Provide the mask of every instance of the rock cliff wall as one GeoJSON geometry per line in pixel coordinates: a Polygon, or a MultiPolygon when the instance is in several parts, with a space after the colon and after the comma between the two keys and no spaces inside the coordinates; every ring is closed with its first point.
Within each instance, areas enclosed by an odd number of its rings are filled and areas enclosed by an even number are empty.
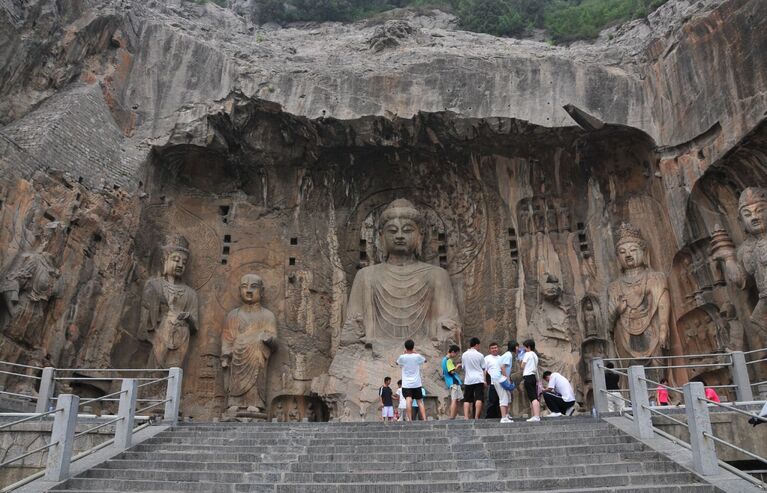
{"type": "MultiPolygon", "coordinates": [[[[540,302],[540,281],[550,274],[561,282],[567,358],[583,402],[589,401],[588,356],[613,353],[607,310],[606,286],[620,275],[613,245],[617,224],[630,220],[648,239],[651,267],[670,275],[672,354],[697,353],[750,346],[743,329],[755,295],[728,288],[707,250],[715,224],[725,225],[739,244],[744,238],[737,221],[737,195],[748,185],[767,185],[763,132],[767,93],[767,5],[761,0],[672,0],[649,18],[604,33],[596,43],[562,47],[456,31],[444,14],[371,24],[319,24],[281,29],[254,26],[231,10],[183,1],[157,2],[83,0],[65,3],[0,0],[0,257],[4,280],[31,263],[46,273],[47,297],[32,304],[31,316],[4,309],[0,358],[24,363],[88,366],[145,366],[151,347],[139,327],[143,283],[161,272],[163,235],[180,232],[192,242],[185,281],[200,297],[200,326],[188,353],[184,413],[208,417],[222,413],[225,404],[220,335],[225,314],[236,306],[239,276],[253,270],[265,278],[265,304],[278,318],[278,346],[268,365],[269,415],[282,419],[373,416],[379,374],[352,401],[318,400],[311,381],[327,371],[338,344],[348,290],[358,268],[379,261],[375,227],[381,206],[402,195],[427,211],[429,234],[425,260],[448,269],[464,324],[463,335],[503,341],[529,334],[529,323],[540,302]],[[73,326],[81,336],[73,341],[64,336],[73,326]]],[[[678,381],[695,375],[679,372],[678,381]]]]}

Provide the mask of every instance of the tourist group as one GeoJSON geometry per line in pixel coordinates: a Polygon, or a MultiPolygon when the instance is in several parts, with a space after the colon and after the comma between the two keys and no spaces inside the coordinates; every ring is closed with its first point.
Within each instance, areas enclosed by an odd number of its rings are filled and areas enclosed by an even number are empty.
{"type": "MultiPolygon", "coordinates": [[[[524,341],[521,346],[515,341],[508,342],[505,353],[501,354],[499,344],[494,342],[488,346],[489,354],[484,355],[480,352],[481,342],[475,337],[469,341],[470,348],[461,355],[458,345],[451,345],[441,362],[441,370],[450,398],[449,418],[456,419],[459,409],[459,403],[463,402],[463,415],[465,419],[481,419],[485,399],[495,392],[501,423],[511,423],[510,407],[513,391],[520,383],[530,404],[531,416],[527,421],[540,421],[541,397],[550,411],[549,417],[569,416],[575,411],[575,395],[571,383],[560,373],[548,371],[539,372],[535,343],[532,339],[524,341]]],[[[401,379],[397,383],[396,392],[391,386],[391,377],[386,377],[379,391],[383,421],[426,419],[425,392],[421,378],[422,367],[426,362],[426,357],[416,352],[414,340],[407,340],[404,345],[406,351],[399,356],[396,362],[401,369],[401,379]]],[[[485,418],[492,415],[487,408],[485,418]]]]}

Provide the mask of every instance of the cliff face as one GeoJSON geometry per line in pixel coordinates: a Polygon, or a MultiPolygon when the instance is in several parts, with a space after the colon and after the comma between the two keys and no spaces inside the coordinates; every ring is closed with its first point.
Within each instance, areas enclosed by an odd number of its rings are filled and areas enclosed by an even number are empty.
{"type": "Polygon", "coordinates": [[[66,330],[74,325],[82,336],[76,343],[77,366],[144,366],[149,348],[138,327],[142,285],[158,273],[162,235],[180,232],[192,241],[186,281],[201,298],[201,327],[191,343],[187,369],[187,413],[212,417],[224,407],[222,373],[218,359],[222,319],[236,304],[239,275],[256,270],[267,282],[266,303],[277,315],[280,347],[269,363],[268,395],[273,417],[341,415],[345,408],[367,416],[375,399],[368,389],[346,402],[325,385],[323,402],[312,391],[312,377],[326,372],[338,343],[347,293],[357,269],[377,260],[374,225],[383,204],[403,195],[427,210],[432,241],[427,247],[428,261],[448,269],[464,324],[463,335],[502,340],[528,334],[530,315],[537,307],[540,278],[549,273],[561,280],[569,320],[567,360],[588,401],[588,374],[581,362],[596,352],[612,352],[605,290],[619,273],[612,245],[615,226],[631,220],[649,239],[652,266],[670,276],[674,354],[720,349],[699,327],[732,327],[733,349],[749,345],[737,325],[750,311],[748,294],[733,295],[715,279],[706,245],[714,223],[724,224],[740,242],[735,202],[744,185],[767,185],[763,134],[767,95],[767,4],[761,0],[672,0],[649,18],[606,32],[598,42],[562,47],[457,31],[449,15],[412,16],[377,24],[321,24],[281,29],[254,26],[236,12],[247,8],[242,1],[233,10],[181,1],[80,0],[71,2],[0,0],[0,239],[2,276],[9,276],[31,255],[51,254],[59,271],[57,295],[36,307],[42,330],[34,336],[11,328],[26,324],[5,311],[0,359],[66,365],[61,356],[66,330]],[[738,315],[724,320],[720,314],[727,299],[738,315]],[[46,236],[51,229],[61,234],[54,242],[46,236]]]}

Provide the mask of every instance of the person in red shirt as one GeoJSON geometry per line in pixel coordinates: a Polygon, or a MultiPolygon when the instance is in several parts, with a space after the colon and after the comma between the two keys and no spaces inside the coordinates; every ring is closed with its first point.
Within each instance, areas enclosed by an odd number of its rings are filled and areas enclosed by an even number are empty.
{"type": "Polygon", "coordinates": [[[658,405],[663,406],[669,406],[669,395],[667,386],[668,382],[666,378],[662,378],[660,381],[660,385],[656,388],[656,400],[658,405]]]}
{"type": "Polygon", "coordinates": [[[705,381],[701,378],[697,380],[704,384],[705,390],[705,398],[712,401],[719,403],[721,402],[719,397],[715,390],[712,388],[708,387],[705,381]]]}

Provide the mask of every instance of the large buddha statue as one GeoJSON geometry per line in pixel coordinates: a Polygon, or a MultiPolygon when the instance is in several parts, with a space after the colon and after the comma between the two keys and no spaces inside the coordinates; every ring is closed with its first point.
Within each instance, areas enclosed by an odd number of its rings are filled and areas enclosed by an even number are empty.
{"type": "Polygon", "coordinates": [[[339,409],[349,408],[352,418],[373,419],[377,414],[379,400],[377,389],[385,376],[391,376],[395,382],[400,371],[395,362],[405,340],[412,339],[416,342],[416,350],[430,360],[422,374],[427,395],[436,398],[446,397],[446,390],[440,380],[438,359],[446,349],[447,344],[460,341],[460,320],[449,276],[445,269],[420,261],[423,245],[424,217],[409,200],[399,199],[392,202],[381,214],[378,225],[384,262],[361,269],[355,277],[346,310],[347,318],[341,333],[340,344],[327,375],[315,379],[311,388],[339,409]]]}
{"type": "Polygon", "coordinates": [[[747,234],[747,238],[736,250],[734,245],[726,231],[718,228],[712,233],[711,252],[713,258],[724,263],[726,278],[739,289],[747,289],[750,277],[754,280],[759,296],[750,318],[750,330],[744,331],[749,348],[754,349],[767,346],[767,274],[767,188],[746,188],[741,194],[738,206],[740,220],[747,234]]]}
{"type": "Polygon", "coordinates": [[[274,350],[277,333],[276,319],[273,313],[261,305],[264,289],[263,278],[254,274],[246,274],[241,278],[239,289],[242,305],[228,312],[222,334],[222,346],[221,351],[222,367],[227,368],[227,399],[230,413],[242,407],[257,412],[265,410],[266,372],[269,358],[274,350]]]}
{"type": "Polygon", "coordinates": [[[362,335],[365,340],[380,339],[405,340],[409,338],[439,341],[458,340],[459,318],[448,273],[445,269],[420,261],[423,239],[422,232],[424,220],[419,211],[407,200],[399,199],[392,202],[382,214],[379,223],[384,262],[361,269],[355,277],[347,307],[347,319],[342,336],[342,341],[350,342],[362,335]]]}
{"type": "Polygon", "coordinates": [[[639,230],[624,222],[617,230],[616,250],[622,273],[619,279],[610,284],[608,290],[608,312],[617,352],[620,357],[633,359],[632,364],[650,366],[661,366],[657,358],[668,348],[670,304],[667,279],[665,274],[651,270],[647,265],[646,254],[646,243],[639,230]]]}
{"type": "Polygon", "coordinates": [[[153,347],[148,366],[163,368],[182,367],[188,350],[191,334],[198,329],[198,303],[197,294],[194,289],[183,283],[182,279],[190,253],[187,240],[182,235],[171,235],[166,240],[163,250],[163,271],[161,276],[148,280],[145,285],[142,298],[140,328],[140,336],[149,340],[153,347]]]}

